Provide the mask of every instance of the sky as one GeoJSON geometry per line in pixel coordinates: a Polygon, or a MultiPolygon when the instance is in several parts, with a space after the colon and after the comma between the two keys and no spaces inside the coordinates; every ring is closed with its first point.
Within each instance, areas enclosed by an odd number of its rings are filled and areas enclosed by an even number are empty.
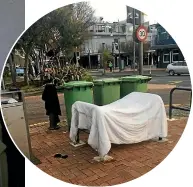
{"type": "MultiPolygon", "coordinates": [[[[101,0],[100,2],[95,1],[91,1],[90,4],[93,8],[95,11],[95,15],[98,17],[103,17],[104,19],[104,21],[110,22],[114,22],[119,20],[120,21],[125,20],[127,15],[126,10],[126,4],[121,3],[121,0],[113,2],[113,0],[112,1],[112,4],[108,4],[108,8],[106,4],[101,4],[101,0]]],[[[156,22],[155,20],[151,19],[147,16],[144,17],[145,21],[149,21],[151,25],[152,24],[156,22]]]]}

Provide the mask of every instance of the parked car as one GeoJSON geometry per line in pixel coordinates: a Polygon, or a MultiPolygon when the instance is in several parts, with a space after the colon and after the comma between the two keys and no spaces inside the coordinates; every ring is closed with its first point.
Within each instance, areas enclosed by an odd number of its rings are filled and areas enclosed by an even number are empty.
{"type": "Polygon", "coordinates": [[[19,76],[24,76],[24,68],[20,67],[16,67],[16,75],[19,76]]]}
{"type": "Polygon", "coordinates": [[[184,74],[189,74],[188,68],[186,62],[184,61],[182,62],[176,62],[172,63],[167,66],[166,72],[169,73],[170,76],[174,76],[175,74],[179,75],[184,74]]]}

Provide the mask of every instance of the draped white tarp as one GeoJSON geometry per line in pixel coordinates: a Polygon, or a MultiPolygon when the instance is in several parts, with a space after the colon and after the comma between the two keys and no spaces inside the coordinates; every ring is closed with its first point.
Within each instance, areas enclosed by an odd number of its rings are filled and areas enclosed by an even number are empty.
{"type": "Polygon", "coordinates": [[[70,134],[70,138],[74,143],[75,141],[78,129],[86,129],[90,130],[90,132],[88,140],[88,144],[94,149],[98,151],[99,156],[103,156],[107,155],[111,148],[111,143],[118,144],[129,144],[136,143],[158,137],[167,137],[168,130],[166,113],[165,109],[164,104],[160,96],[154,94],[146,93],[134,92],[121,99],[110,104],[103,106],[96,106],[96,105],[78,101],[73,104],[72,109],[72,116],[70,134]]]}

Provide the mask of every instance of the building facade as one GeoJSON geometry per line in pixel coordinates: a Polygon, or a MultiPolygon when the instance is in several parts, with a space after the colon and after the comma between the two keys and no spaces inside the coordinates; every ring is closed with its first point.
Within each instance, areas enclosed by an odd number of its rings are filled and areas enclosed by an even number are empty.
{"type": "Polygon", "coordinates": [[[176,62],[184,61],[184,57],[180,49],[172,37],[160,24],[156,24],[156,31],[157,29],[156,36],[155,34],[153,38],[152,36],[151,49],[151,50],[155,50],[154,57],[154,61],[157,65],[158,68],[166,68],[168,64],[176,62]]]}
{"type": "MultiPolygon", "coordinates": [[[[99,64],[101,59],[101,55],[103,50],[106,49],[111,52],[114,57],[114,63],[115,67],[118,67],[119,56],[122,60],[124,60],[125,65],[129,65],[130,59],[133,58],[129,56],[127,52],[123,46],[129,43],[132,44],[133,40],[133,25],[130,23],[126,23],[126,20],[124,21],[110,23],[101,21],[99,19],[99,21],[89,28],[88,31],[90,35],[89,39],[87,39],[81,47],[81,57],[80,62],[83,66],[88,67],[89,67],[89,63],[90,63],[92,67],[90,68],[96,68],[99,64]]],[[[150,42],[151,40],[151,33],[149,33],[148,36],[147,41],[150,42]]],[[[130,45],[131,48],[133,48],[133,45],[130,45]]]]}

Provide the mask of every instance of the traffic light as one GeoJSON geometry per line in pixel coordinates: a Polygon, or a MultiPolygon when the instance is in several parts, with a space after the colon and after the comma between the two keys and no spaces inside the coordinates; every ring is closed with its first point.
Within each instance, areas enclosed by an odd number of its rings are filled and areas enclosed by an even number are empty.
{"type": "Polygon", "coordinates": [[[77,53],[76,57],[77,55],[77,59],[80,59],[80,52],[75,52],[77,53]]]}
{"type": "Polygon", "coordinates": [[[114,53],[118,53],[119,49],[119,44],[117,43],[113,43],[113,51],[114,53]]]}
{"type": "Polygon", "coordinates": [[[77,60],[81,59],[80,58],[80,52],[74,52],[74,55],[77,60]]]}

